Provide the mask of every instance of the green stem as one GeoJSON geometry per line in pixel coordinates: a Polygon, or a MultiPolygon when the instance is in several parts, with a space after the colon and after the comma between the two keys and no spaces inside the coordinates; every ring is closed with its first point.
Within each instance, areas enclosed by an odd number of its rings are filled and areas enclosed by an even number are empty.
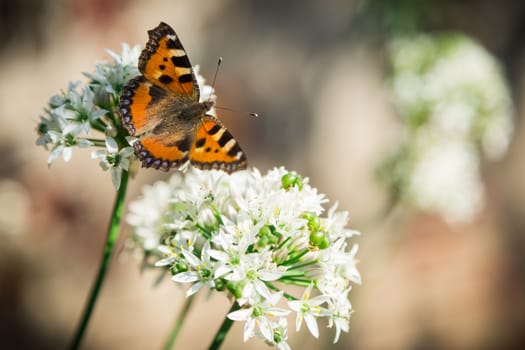
{"type": "MultiPolygon", "coordinates": [[[[266,285],[271,289],[277,292],[280,292],[281,290],[279,288],[272,284],[268,282],[266,282],[266,285]]],[[[283,292],[283,295],[286,299],[291,300],[297,300],[299,299],[285,292],[283,292]]]]}
{"type": "Polygon", "coordinates": [[[192,297],[187,298],[185,303],[176,320],[172,331],[164,345],[163,350],[168,350],[172,349],[178,335],[179,334],[186,316],[191,306],[195,296],[190,296],[192,297]]]}
{"type": "Polygon", "coordinates": [[[93,143],[94,146],[102,147],[106,147],[105,140],[100,139],[86,138],[85,139],[93,143]]]}
{"type": "Polygon", "coordinates": [[[115,200],[110,223],[108,228],[106,241],[99,270],[93,286],[79,325],[72,343],[69,349],[74,350],[78,349],[88,325],[92,313],[105,277],[113,249],[118,236],[121,218],[128,181],[128,172],[124,171],[123,170],[120,187],[117,192],[115,200]]]}
{"type": "Polygon", "coordinates": [[[303,287],[305,287],[312,283],[312,281],[308,279],[294,278],[283,278],[279,279],[279,282],[286,284],[290,284],[297,285],[303,287]]]}
{"type": "MultiPolygon", "coordinates": [[[[313,265],[319,262],[315,260],[311,261],[309,261],[294,265],[289,267],[289,268],[293,268],[294,270],[298,270],[308,266],[313,265]]],[[[301,272],[302,275],[304,275],[304,272],[301,272]]],[[[287,275],[288,271],[284,274],[287,275]]]]}
{"type": "Polygon", "coordinates": [[[289,259],[288,260],[281,263],[281,265],[283,265],[285,266],[294,264],[300,260],[300,258],[307,254],[309,251],[306,249],[303,250],[303,251],[293,256],[289,259]]]}
{"type": "MultiPolygon", "coordinates": [[[[227,317],[226,316],[213,341],[210,345],[208,349],[209,350],[218,350],[222,344],[225,338],[233,323],[233,320],[232,320],[227,317]]],[[[240,309],[240,307],[237,302],[234,302],[228,312],[228,314],[239,309],[240,309]]]]}
{"type": "MultiPolygon", "coordinates": [[[[289,270],[284,273],[281,278],[290,278],[303,277],[305,276],[305,272],[303,271],[292,270],[292,271],[289,270]]],[[[296,268],[294,265],[294,269],[296,268]]],[[[310,264],[309,262],[308,264],[310,264]]]]}
{"type": "Polygon", "coordinates": [[[90,122],[92,128],[103,133],[104,133],[106,129],[106,125],[99,119],[98,119],[90,122]]]}

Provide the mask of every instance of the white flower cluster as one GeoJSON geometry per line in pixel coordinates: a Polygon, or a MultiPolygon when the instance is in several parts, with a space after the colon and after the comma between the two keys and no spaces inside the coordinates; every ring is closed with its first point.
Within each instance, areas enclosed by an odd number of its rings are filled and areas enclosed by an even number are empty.
{"type": "Polygon", "coordinates": [[[390,57],[392,69],[391,82],[394,100],[403,122],[405,139],[400,151],[390,159],[382,175],[394,186],[397,192],[423,209],[439,212],[449,221],[467,221],[481,209],[483,202],[483,187],[479,173],[480,156],[482,152],[490,159],[497,159],[505,153],[513,130],[511,98],[499,64],[487,51],[467,37],[456,34],[424,35],[394,40],[390,48],[390,57]]]}
{"type": "Polygon", "coordinates": [[[120,186],[122,170],[128,170],[130,161],[134,156],[133,150],[125,140],[125,130],[121,127],[117,109],[122,89],[129,79],[138,74],[137,63],[140,52],[139,46],[131,48],[126,44],[122,44],[122,51],[120,55],[108,50],[113,59],[113,63],[105,62],[97,62],[94,74],[83,73],[91,80],[83,86],[80,82],[69,84],[67,91],[51,97],[48,103],[48,107],[44,109],[45,115],[40,116],[40,121],[37,128],[38,136],[36,143],[51,151],[47,161],[49,165],[61,155],[66,162],[71,159],[74,147],[86,148],[91,147],[104,147],[104,150],[92,151],[92,158],[97,159],[103,170],[110,170],[113,184],[116,189],[120,186]],[[91,138],[93,129],[100,132],[105,138],[91,138]]]}
{"type": "Polygon", "coordinates": [[[191,284],[186,293],[189,297],[204,287],[231,295],[242,308],[227,315],[232,320],[245,322],[244,341],[255,336],[280,349],[288,349],[286,315],[296,312],[296,330],[300,329],[303,320],[315,338],[319,335],[317,317],[327,317],[329,327],[336,326],[335,342],[339,339],[341,331],[348,331],[351,306],[348,297],[352,282],[360,284],[360,276],[356,266],[357,244],[349,245],[348,239],[358,233],[345,228],[348,213],[339,211],[334,205],[324,217],[322,204],[328,201],[296,173],[277,167],[263,176],[256,168],[231,174],[220,171],[202,171],[190,167],[186,173],[176,172],[169,182],[158,182],[144,189],[142,197],[130,204],[127,220],[134,230],[133,244],[143,249],[146,254],[156,256],[155,266],[170,270],[174,282],[191,284]],[[303,296],[294,296],[286,293],[282,288],[289,284],[304,287],[303,296]],[[281,307],[277,305],[283,296],[289,300],[281,307]]]}

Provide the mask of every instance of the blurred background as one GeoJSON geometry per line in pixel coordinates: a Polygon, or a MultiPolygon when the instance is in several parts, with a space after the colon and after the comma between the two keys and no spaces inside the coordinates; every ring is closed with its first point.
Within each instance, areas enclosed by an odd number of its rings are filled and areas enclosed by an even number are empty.
{"type": "MultiPolygon", "coordinates": [[[[332,331],[321,326],[321,338],[315,341],[303,327],[301,333],[290,332],[292,349],[525,349],[525,160],[522,116],[525,34],[525,2],[506,0],[417,1],[413,0],[244,1],[34,0],[0,0],[0,304],[0,349],[65,349],[77,325],[98,266],[114,194],[109,174],[102,172],[87,150],[75,149],[73,158],[67,165],[60,159],[47,169],[48,152],[35,145],[35,126],[50,96],[66,89],[69,81],[83,80],[82,72],[91,72],[96,61],[110,58],[103,49],[120,52],[120,42],[145,45],[148,30],[165,20],[178,32],[193,64],[200,64],[202,74],[211,81],[219,57],[224,57],[216,85],[218,105],[244,112],[219,111],[222,119],[245,150],[250,164],[264,171],[279,164],[310,178],[310,183],[350,213],[349,227],[360,231],[359,267],[364,282],[349,294],[354,308],[350,332],[332,346],[332,331]],[[412,126],[394,87],[396,73],[391,42],[399,37],[457,33],[474,42],[491,61],[501,63],[500,79],[508,84],[501,99],[506,103],[507,129],[495,140],[504,145],[498,157],[490,157],[473,142],[473,168],[439,173],[439,177],[452,183],[468,171],[475,184],[458,197],[477,199],[464,205],[467,215],[451,216],[408,193],[413,166],[403,166],[406,147],[425,148],[410,142],[412,126]],[[248,117],[247,112],[258,112],[259,118],[248,117]]],[[[182,304],[184,291],[168,281],[155,286],[156,271],[140,272],[140,260],[122,248],[130,229],[124,226],[107,280],[84,341],[82,349],[160,349],[182,304]]],[[[206,348],[230,306],[226,298],[200,296],[178,340],[177,348],[206,348]]],[[[131,183],[128,200],[138,196],[143,185],[170,175],[143,169],[131,183]]],[[[242,325],[236,325],[224,343],[224,349],[268,348],[259,341],[242,344],[242,325]]],[[[456,190],[450,186],[438,191],[445,206],[454,207],[456,190]]],[[[439,169],[452,168],[455,155],[451,153],[439,169]]],[[[483,80],[476,87],[493,87],[483,80]]]]}

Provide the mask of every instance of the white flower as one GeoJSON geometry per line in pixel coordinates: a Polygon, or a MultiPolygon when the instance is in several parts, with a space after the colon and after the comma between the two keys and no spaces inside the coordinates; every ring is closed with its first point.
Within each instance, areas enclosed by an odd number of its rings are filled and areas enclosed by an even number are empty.
{"type": "Polygon", "coordinates": [[[291,348],[287,342],[288,337],[287,332],[287,322],[286,318],[282,317],[275,321],[271,321],[271,326],[273,333],[273,340],[270,342],[266,342],[271,346],[275,345],[280,350],[291,350],[291,348]]]}
{"type": "Polygon", "coordinates": [[[100,166],[105,170],[110,170],[113,184],[117,189],[120,185],[122,171],[129,169],[129,159],[133,151],[130,147],[118,148],[114,138],[99,139],[91,136],[92,131],[104,132],[109,128],[116,132],[109,136],[113,137],[117,135],[115,128],[120,127],[119,116],[115,113],[122,88],[131,77],[138,74],[137,63],[140,50],[137,46],[131,50],[127,44],[123,44],[122,56],[109,52],[114,59],[114,64],[102,63],[96,64],[96,74],[84,74],[91,79],[87,84],[76,82],[70,83],[66,92],[52,96],[48,102],[48,108],[44,109],[45,115],[40,117],[40,121],[37,127],[38,136],[36,144],[41,146],[50,151],[48,161],[49,165],[59,157],[62,156],[66,162],[70,160],[75,147],[85,148],[93,146],[100,147],[105,144],[106,149],[92,152],[92,158],[100,160],[100,166]]]}
{"type": "Polygon", "coordinates": [[[215,287],[213,278],[215,265],[209,254],[210,247],[209,242],[206,242],[201,251],[201,258],[199,258],[190,251],[183,249],[182,252],[191,270],[189,271],[178,273],[172,277],[173,281],[183,283],[187,283],[196,282],[192,286],[186,293],[187,297],[197,293],[204,285],[211,289],[215,287]]]}
{"type": "Polygon", "coordinates": [[[342,291],[339,295],[335,295],[328,300],[328,305],[329,323],[328,327],[332,327],[335,326],[336,332],[333,343],[337,343],[341,335],[341,331],[345,332],[349,332],[349,321],[352,310],[352,306],[348,299],[347,295],[352,288],[347,288],[346,290],[342,291]]]}
{"type": "Polygon", "coordinates": [[[93,151],[91,155],[93,159],[98,159],[100,167],[105,171],[110,170],[113,186],[117,190],[120,186],[122,171],[128,171],[130,163],[130,157],[133,157],[134,152],[132,147],[125,147],[119,150],[118,145],[114,138],[110,136],[106,136],[106,149],[102,150],[93,151]]]}
{"type": "Polygon", "coordinates": [[[70,124],[64,127],[64,132],[74,134],[72,135],[77,135],[83,132],[84,134],[89,135],[91,128],[91,123],[107,113],[109,112],[100,108],[93,103],[93,92],[87,87],[82,88],[82,94],[80,94],[75,90],[69,90],[66,99],[66,104],[57,108],[65,107],[63,114],[64,119],[70,124]]]}
{"type": "Polygon", "coordinates": [[[108,54],[113,58],[113,63],[103,61],[96,64],[95,69],[95,73],[84,73],[91,81],[90,86],[94,91],[96,102],[103,106],[108,103],[111,95],[113,99],[118,100],[120,96],[123,86],[133,77],[139,74],[138,67],[138,59],[141,51],[138,45],[130,48],[128,44],[123,43],[121,56],[111,50],[107,50],[108,54]]]}
{"type": "Polygon", "coordinates": [[[132,69],[134,67],[138,67],[138,59],[141,52],[140,45],[136,45],[132,47],[126,43],[121,43],[122,51],[121,56],[110,50],[106,50],[110,56],[114,59],[115,64],[120,66],[127,67],[131,67],[128,69],[132,69]]]}
{"type": "Polygon", "coordinates": [[[297,313],[296,322],[296,330],[299,331],[304,320],[310,332],[315,338],[319,338],[319,331],[316,318],[321,316],[325,316],[327,313],[326,309],[318,306],[326,302],[330,299],[326,296],[322,295],[310,298],[310,294],[314,284],[310,284],[305,290],[300,300],[296,300],[288,302],[289,308],[297,313]]]}
{"type": "Polygon", "coordinates": [[[82,148],[86,148],[92,145],[91,141],[81,138],[77,138],[70,133],[59,132],[54,130],[50,130],[46,133],[51,143],[54,145],[48,158],[48,165],[51,165],[53,161],[57,159],[61,154],[65,162],[67,162],[72,158],[73,148],[75,146],[82,148]]]}
{"type": "Polygon", "coordinates": [[[316,317],[330,317],[330,325],[335,325],[337,339],[342,331],[347,331],[351,308],[348,298],[351,283],[360,283],[360,277],[356,264],[357,245],[349,245],[347,241],[357,233],[345,227],[349,215],[345,212],[339,212],[334,205],[325,217],[321,217],[326,199],[302,177],[281,167],[273,169],[263,176],[256,168],[229,174],[217,170],[203,171],[189,167],[185,173],[175,172],[168,183],[159,183],[145,188],[142,198],[130,204],[132,211],[127,220],[134,228],[134,247],[142,247],[146,255],[156,254],[160,260],[154,265],[172,272],[174,282],[191,284],[186,295],[192,295],[205,288],[232,296],[242,309],[230,314],[230,319],[245,322],[244,340],[255,337],[281,349],[288,349],[286,322],[282,318],[292,310],[298,311],[299,326],[303,319],[312,333],[318,337],[316,317]],[[307,287],[302,299],[280,308],[276,305],[282,295],[295,300],[293,295],[284,294],[283,288],[290,284],[307,287]],[[314,291],[320,295],[310,299],[310,294],[314,291]],[[331,300],[345,298],[347,303],[331,300]],[[319,305],[327,302],[330,310],[319,305]]]}
{"type": "Polygon", "coordinates": [[[90,122],[100,117],[105,111],[96,108],[93,104],[91,98],[92,96],[88,89],[84,89],[82,96],[76,90],[78,84],[71,83],[67,94],[57,95],[51,97],[49,101],[49,108],[44,110],[48,116],[41,116],[37,130],[39,134],[36,144],[43,146],[48,149],[51,144],[51,151],[47,161],[49,166],[61,155],[66,163],[71,159],[74,147],[86,148],[92,146],[92,142],[83,137],[78,136],[82,133],[88,135],[90,131],[90,122]]]}
{"type": "Polygon", "coordinates": [[[240,266],[241,266],[239,279],[245,283],[241,297],[237,299],[241,306],[246,303],[250,303],[255,300],[260,296],[266,299],[270,297],[270,291],[264,282],[274,281],[280,278],[284,273],[284,268],[278,268],[276,264],[272,262],[270,252],[266,250],[259,253],[250,253],[246,254],[241,257],[240,266]]]}
{"type": "Polygon", "coordinates": [[[273,332],[270,317],[285,317],[291,312],[286,309],[275,307],[284,293],[280,292],[278,293],[274,293],[267,298],[255,303],[249,307],[245,308],[229,313],[227,317],[235,321],[245,321],[244,334],[244,340],[245,342],[250,338],[255,335],[255,330],[256,326],[263,337],[268,341],[273,342],[273,332]]]}
{"type": "Polygon", "coordinates": [[[222,220],[224,227],[219,230],[218,234],[213,237],[213,243],[221,250],[215,249],[210,249],[210,255],[219,262],[218,268],[216,270],[215,277],[236,281],[242,280],[244,274],[243,270],[244,266],[240,263],[243,256],[248,250],[249,246],[255,243],[257,234],[259,230],[258,225],[253,225],[253,221],[247,217],[239,220],[239,226],[236,225],[223,215],[222,220]],[[246,224],[253,227],[242,232],[238,227],[243,225],[246,224]]]}

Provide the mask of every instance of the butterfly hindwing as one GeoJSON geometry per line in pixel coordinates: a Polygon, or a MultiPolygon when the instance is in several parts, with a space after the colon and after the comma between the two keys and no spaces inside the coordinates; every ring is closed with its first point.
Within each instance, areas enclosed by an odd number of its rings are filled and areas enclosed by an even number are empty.
{"type": "Polygon", "coordinates": [[[246,158],[244,153],[237,142],[230,133],[219,120],[206,114],[201,120],[197,128],[195,138],[189,153],[189,159],[192,164],[203,169],[221,169],[230,172],[237,170],[246,168],[246,158]]]}
{"type": "Polygon", "coordinates": [[[170,135],[169,137],[161,138],[153,136],[144,137],[134,143],[135,152],[141,160],[143,167],[152,167],[156,169],[160,169],[166,171],[173,168],[178,168],[188,161],[189,147],[190,147],[189,142],[185,136],[181,134],[178,138],[176,135],[170,135]]]}
{"type": "Polygon", "coordinates": [[[159,86],[168,89],[177,94],[183,94],[189,97],[195,101],[199,101],[199,89],[191,64],[181,43],[174,30],[167,24],[162,22],[155,28],[148,31],[149,39],[139,59],[139,70],[150,81],[159,86]]]}

